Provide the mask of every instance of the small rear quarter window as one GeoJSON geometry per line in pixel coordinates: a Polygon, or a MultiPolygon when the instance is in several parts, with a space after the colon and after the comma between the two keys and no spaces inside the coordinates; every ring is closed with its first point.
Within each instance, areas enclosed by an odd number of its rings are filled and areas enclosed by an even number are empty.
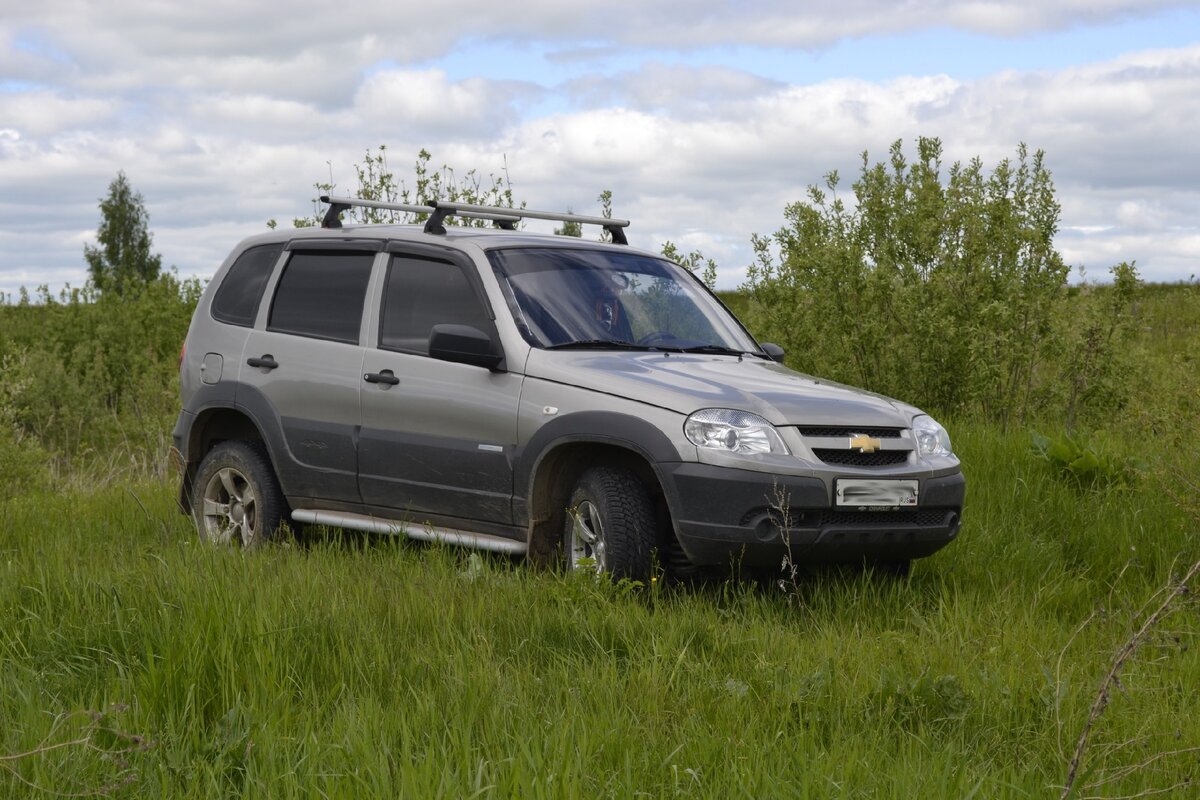
{"type": "Polygon", "coordinates": [[[213,299],[211,314],[217,320],[231,324],[248,327],[253,326],[267,281],[282,251],[283,244],[274,244],[250,248],[240,255],[225,275],[213,299]]]}

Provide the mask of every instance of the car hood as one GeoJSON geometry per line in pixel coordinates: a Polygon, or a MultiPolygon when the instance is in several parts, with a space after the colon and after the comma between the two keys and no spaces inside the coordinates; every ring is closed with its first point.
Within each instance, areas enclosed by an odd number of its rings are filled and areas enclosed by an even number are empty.
{"type": "Polygon", "coordinates": [[[532,348],[526,366],[526,375],[630,399],[686,414],[705,408],[734,408],[759,414],[775,425],[909,427],[912,417],[919,412],[907,405],[876,394],[801,374],[780,364],[751,356],[740,359],[735,356],[599,350],[579,351],[549,351],[532,348]]]}

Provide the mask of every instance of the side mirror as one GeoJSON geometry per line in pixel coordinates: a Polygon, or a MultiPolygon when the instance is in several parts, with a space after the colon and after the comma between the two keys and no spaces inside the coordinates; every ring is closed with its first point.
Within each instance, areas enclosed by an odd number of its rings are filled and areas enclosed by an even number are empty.
{"type": "Polygon", "coordinates": [[[503,355],[498,352],[490,336],[482,331],[471,326],[456,324],[438,324],[432,328],[429,341],[429,353],[430,357],[442,360],[473,365],[495,370],[503,359],[503,355]]]}
{"type": "Polygon", "coordinates": [[[778,345],[773,343],[763,343],[761,346],[763,350],[769,358],[776,362],[782,363],[784,359],[785,353],[784,349],[778,345]]]}

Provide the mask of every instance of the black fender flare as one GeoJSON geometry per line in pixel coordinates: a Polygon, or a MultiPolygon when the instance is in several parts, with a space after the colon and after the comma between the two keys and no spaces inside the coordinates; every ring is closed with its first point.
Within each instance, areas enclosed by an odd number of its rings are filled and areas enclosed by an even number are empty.
{"type": "Polygon", "coordinates": [[[654,479],[663,488],[663,463],[678,462],[681,456],[666,434],[650,422],[636,416],[619,412],[583,411],[562,416],[544,424],[514,458],[514,488],[513,509],[515,522],[526,527],[527,555],[534,563],[546,565],[554,562],[559,525],[569,489],[563,481],[542,487],[550,494],[535,496],[541,474],[554,465],[546,465],[547,457],[564,445],[583,443],[618,448],[644,461],[654,479]],[[556,507],[556,498],[564,503],[561,509],[556,507]]]}
{"type": "Polygon", "coordinates": [[[588,442],[618,447],[631,451],[644,459],[661,482],[662,474],[658,464],[662,462],[678,462],[681,455],[667,436],[657,426],[638,417],[620,412],[582,411],[557,417],[540,428],[514,458],[514,501],[527,504],[531,498],[536,477],[547,455],[556,448],[565,444],[588,442]]]}
{"type": "Polygon", "coordinates": [[[286,495],[285,470],[280,469],[290,460],[290,454],[282,435],[279,417],[274,408],[258,389],[231,381],[200,387],[184,410],[174,433],[184,462],[190,463],[196,432],[196,423],[210,411],[231,411],[245,416],[256,430],[267,451],[286,495]]]}
{"type": "Polygon", "coordinates": [[[208,412],[215,410],[237,410],[233,382],[224,381],[213,384],[201,384],[190,398],[188,403],[182,409],[173,432],[174,443],[185,465],[192,462],[192,450],[194,443],[196,424],[198,420],[208,412]]]}
{"type": "Polygon", "coordinates": [[[283,434],[282,421],[277,410],[262,391],[256,387],[238,384],[236,409],[246,415],[260,432],[264,444],[267,450],[282,491],[285,496],[290,496],[294,493],[296,480],[299,474],[297,463],[288,446],[283,434]]]}

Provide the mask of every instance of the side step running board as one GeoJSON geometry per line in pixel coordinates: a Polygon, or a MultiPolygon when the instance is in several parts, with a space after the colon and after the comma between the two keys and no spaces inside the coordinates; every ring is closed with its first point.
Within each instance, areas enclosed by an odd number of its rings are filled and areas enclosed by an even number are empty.
{"type": "Polygon", "coordinates": [[[291,517],[298,522],[324,525],[385,534],[401,534],[417,540],[437,542],[514,555],[524,555],[527,550],[527,543],[498,536],[398,521],[345,512],[305,509],[292,511],[291,517]]]}

